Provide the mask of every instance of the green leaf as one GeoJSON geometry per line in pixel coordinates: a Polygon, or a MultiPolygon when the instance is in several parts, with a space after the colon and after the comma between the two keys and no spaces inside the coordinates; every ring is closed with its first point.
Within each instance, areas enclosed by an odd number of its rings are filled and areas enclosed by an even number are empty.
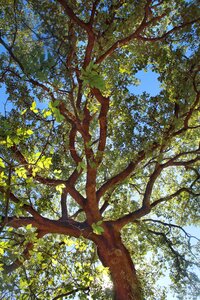
{"type": "Polygon", "coordinates": [[[65,185],[63,184],[58,185],[56,186],[56,190],[61,194],[63,189],[65,188],[65,185]]]}
{"type": "Polygon", "coordinates": [[[92,226],[93,232],[98,235],[102,235],[104,231],[104,228],[101,226],[99,226],[103,223],[102,219],[101,221],[96,222],[98,223],[93,223],[92,226]]]}
{"type": "Polygon", "coordinates": [[[5,168],[5,165],[2,159],[0,157],[0,166],[1,168],[5,168]]]}
{"type": "Polygon", "coordinates": [[[32,103],[32,104],[30,108],[30,110],[34,112],[34,113],[38,113],[38,110],[36,108],[37,105],[35,101],[33,102],[32,103]]]}
{"type": "Polygon", "coordinates": [[[6,140],[6,144],[8,148],[12,147],[13,146],[13,142],[9,136],[7,136],[6,140]]]}
{"type": "Polygon", "coordinates": [[[21,115],[24,115],[26,113],[27,109],[23,109],[25,110],[21,111],[21,115]]]}
{"type": "Polygon", "coordinates": [[[105,88],[105,82],[103,78],[98,72],[98,65],[95,65],[94,62],[90,62],[90,64],[86,67],[85,71],[84,69],[81,70],[81,74],[80,78],[83,80],[84,84],[88,84],[93,88],[97,88],[100,90],[104,90],[105,88]]]}
{"type": "Polygon", "coordinates": [[[29,135],[32,135],[34,133],[33,130],[29,129],[25,132],[29,135]]]}
{"type": "Polygon", "coordinates": [[[32,229],[32,224],[28,224],[26,227],[27,231],[28,230],[32,229]]]}

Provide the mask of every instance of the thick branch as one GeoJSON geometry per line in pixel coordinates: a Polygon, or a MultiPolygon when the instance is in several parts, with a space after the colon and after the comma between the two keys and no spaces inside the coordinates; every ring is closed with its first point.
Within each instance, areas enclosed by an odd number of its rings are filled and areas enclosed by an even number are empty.
{"type": "MultiPolygon", "coordinates": [[[[131,41],[135,39],[139,39],[140,35],[141,32],[147,27],[151,24],[161,19],[166,16],[166,12],[161,15],[153,18],[149,21],[147,23],[148,14],[146,13],[146,9],[147,7],[145,5],[145,12],[144,17],[141,23],[137,29],[131,34],[128,36],[117,41],[102,55],[96,60],[96,63],[99,64],[105,59],[110,56],[111,56],[114,51],[119,48],[126,45],[131,41]]],[[[149,5],[147,2],[147,6],[149,5]]]]}
{"type": "MultiPolygon", "coordinates": [[[[62,215],[61,219],[64,220],[68,219],[68,215],[67,202],[67,190],[65,187],[62,192],[61,199],[61,209],[62,215]]],[[[70,179],[68,179],[71,185],[74,185],[78,178],[81,173],[82,172],[77,172],[77,170],[75,170],[69,178],[70,179]]]]}
{"type": "Polygon", "coordinates": [[[88,32],[89,32],[90,28],[90,26],[79,18],[78,18],[72,9],[68,4],[66,0],[57,0],[63,7],[64,8],[66,13],[74,23],[75,23],[82,28],[88,32]]]}
{"type": "Polygon", "coordinates": [[[33,217],[21,217],[11,216],[13,217],[8,217],[8,222],[6,225],[11,227],[18,228],[26,226],[30,224],[34,227],[43,232],[46,234],[48,233],[52,233],[63,234],[75,237],[80,237],[81,235],[86,238],[91,238],[93,233],[92,232],[89,226],[85,223],[78,222],[70,219],[63,221],[65,220],[51,220],[47,218],[42,217],[40,220],[37,220],[33,217]]]}
{"type": "Polygon", "coordinates": [[[103,152],[105,149],[107,134],[107,115],[109,108],[109,98],[103,96],[99,90],[95,88],[91,90],[93,94],[100,103],[101,104],[101,108],[98,120],[99,120],[100,132],[99,142],[98,149],[98,155],[97,160],[98,164],[101,163],[103,156],[103,152]]]}
{"type": "Polygon", "coordinates": [[[117,231],[119,231],[126,225],[131,222],[133,222],[138,219],[139,219],[144,216],[150,213],[150,208],[148,207],[143,207],[139,209],[118,219],[119,220],[113,221],[111,222],[117,231]]]}
{"type": "Polygon", "coordinates": [[[147,207],[150,208],[150,200],[153,189],[153,187],[155,183],[156,180],[160,174],[163,168],[162,168],[160,164],[157,163],[154,171],[151,175],[146,187],[145,192],[143,199],[143,203],[142,205],[143,207],[147,207]]]}
{"type": "Polygon", "coordinates": [[[145,157],[145,151],[144,153],[143,151],[138,154],[138,158],[133,162],[130,163],[123,171],[119,173],[115,176],[111,178],[103,184],[97,192],[97,198],[98,200],[104,195],[106,191],[115,185],[121,182],[127,178],[134,170],[137,166],[145,157]]]}
{"type": "Polygon", "coordinates": [[[77,154],[77,152],[75,148],[75,139],[77,131],[76,127],[74,126],[76,125],[72,125],[72,126],[69,136],[69,146],[71,155],[76,164],[78,165],[78,163],[82,161],[81,157],[77,154]]]}

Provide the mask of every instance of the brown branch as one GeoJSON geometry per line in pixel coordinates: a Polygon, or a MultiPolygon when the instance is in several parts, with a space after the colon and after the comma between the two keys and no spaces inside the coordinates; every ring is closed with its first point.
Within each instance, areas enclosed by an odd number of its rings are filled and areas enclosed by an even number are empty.
{"type": "Polygon", "coordinates": [[[85,68],[89,63],[91,59],[92,52],[94,47],[95,39],[95,35],[93,31],[92,26],[94,15],[96,8],[96,7],[95,3],[94,3],[90,19],[88,23],[86,23],[79,18],[77,16],[72,9],[65,0],[57,0],[63,7],[64,8],[66,13],[75,24],[76,24],[86,31],[88,36],[88,44],[87,42],[85,57],[83,67],[85,68]]]}
{"type": "Polygon", "coordinates": [[[190,239],[193,238],[199,241],[200,241],[200,239],[199,239],[196,237],[192,235],[189,234],[189,232],[188,234],[184,228],[178,225],[170,223],[167,223],[159,220],[151,219],[142,219],[141,222],[151,222],[160,224],[164,226],[175,228],[176,228],[182,231],[185,235],[186,236],[190,239]]]}
{"type": "Polygon", "coordinates": [[[124,226],[130,222],[133,222],[148,214],[155,206],[163,202],[169,201],[170,200],[177,196],[181,193],[184,192],[188,192],[188,193],[193,195],[194,196],[199,196],[200,194],[196,194],[186,188],[181,188],[176,192],[172,194],[165,197],[159,199],[154,202],[149,206],[151,207],[145,206],[144,206],[137,210],[128,214],[117,220],[112,222],[115,227],[118,231],[121,230],[124,226]]]}
{"type": "Polygon", "coordinates": [[[159,41],[163,40],[167,37],[172,33],[176,32],[178,30],[193,24],[198,22],[199,20],[200,22],[200,18],[197,18],[197,19],[187,22],[184,23],[178,26],[173,27],[173,28],[165,33],[161,36],[160,37],[150,38],[139,35],[138,34],[138,39],[145,41],[153,42],[155,41],[159,41]]]}
{"type": "Polygon", "coordinates": [[[68,193],[67,193],[66,189],[63,189],[61,196],[61,219],[64,220],[68,219],[68,215],[67,202],[67,197],[68,193]]]}
{"type": "MultiPolygon", "coordinates": [[[[161,165],[157,163],[154,171],[150,177],[146,187],[144,196],[143,200],[143,204],[141,208],[135,211],[130,213],[115,221],[113,223],[117,230],[121,230],[121,228],[127,224],[127,223],[132,222],[138,218],[140,218],[149,213],[153,207],[162,202],[165,201],[169,200],[181,193],[181,192],[186,191],[193,195],[198,196],[198,194],[195,194],[191,191],[190,191],[186,188],[181,189],[175,193],[167,197],[163,198],[160,199],[151,204],[150,205],[150,200],[153,189],[153,187],[157,178],[161,173],[162,170],[167,167],[174,165],[182,165],[184,166],[193,163],[197,161],[197,158],[186,162],[174,162],[174,161],[177,157],[170,161],[170,163],[168,162],[165,164],[161,165]]],[[[188,153],[195,152],[193,151],[192,151],[188,153]]],[[[182,155],[184,154],[180,154],[178,156],[182,155]]],[[[199,157],[198,160],[200,159],[199,157]]]]}
{"type": "Polygon", "coordinates": [[[72,127],[70,131],[69,138],[69,146],[71,155],[76,164],[78,165],[78,163],[82,161],[81,157],[77,154],[77,152],[75,148],[75,139],[77,131],[76,126],[74,125],[72,125],[72,127]]]}
{"type": "MultiPolygon", "coordinates": [[[[3,264],[3,272],[7,274],[11,273],[21,266],[23,265],[24,261],[30,259],[31,255],[30,252],[33,248],[34,247],[34,243],[30,242],[26,245],[26,247],[23,252],[21,256],[22,256],[23,260],[23,261],[19,259],[16,259],[12,264],[8,265],[3,264]]],[[[37,231],[37,237],[38,239],[43,237],[44,236],[44,232],[40,231],[37,231]]]]}
{"type": "Polygon", "coordinates": [[[97,12],[98,13],[97,9],[98,3],[99,5],[100,0],[95,0],[92,6],[91,14],[90,19],[88,23],[90,25],[92,25],[94,21],[95,13],[97,12]]]}
{"type": "Polygon", "coordinates": [[[161,15],[153,18],[149,21],[147,22],[148,15],[147,12],[147,6],[149,5],[149,1],[147,1],[147,3],[144,9],[145,11],[144,17],[141,23],[137,29],[131,34],[128,36],[124,38],[120,39],[113,44],[109,49],[96,60],[96,64],[100,64],[103,60],[112,55],[113,52],[117,49],[123,46],[124,46],[134,39],[139,39],[140,37],[140,33],[147,27],[152,23],[154,23],[159,20],[166,16],[166,12],[161,15]]]}
{"type": "Polygon", "coordinates": [[[135,161],[130,163],[123,171],[119,173],[115,176],[111,178],[102,185],[97,192],[97,199],[100,200],[100,198],[104,195],[106,191],[115,185],[121,182],[127,178],[127,177],[131,175],[131,174],[137,166],[145,157],[145,153],[144,151],[140,151],[142,152],[138,153],[138,157],[135,161]]]}
{"type": "Polygon", "coordinates": [[[109,201],[112,195],[112,194],[114,191],[116,187],[114,187],[109,191],[107,192],[104,198],[104,202],[100,209],[101,214],[104,212],[109,205],[109,201]]]}
{"type": "MultiPolygon", "coordinates": [[[[67,194],[68,196],[67,190],[65,187],[62,192],[61,199],[61,220],[67,220],[68,218],[67,200],[67,194]]],[[[71,185],[74,185],[78,178],[81,173],[82,172],[77,172],[77,170],[75,170],[68,179],[71,185]]]]}
{"type": "MultiPolygon", "coordinates": [[[[200,100],[200,93],[197,93],[196,99],[195,100],[192,106],[188,112],[187,112],[184,120],[184,124],[183,128],[182,128],[179,130],[173,133],[173,136],[176,136],[184,132],[189,129],[195,129],[195,127],[191,128],[190,126],[189,128],[189,121],[191,118],[194,111],[200,100]]],[[[197,127],[198,129],[198,126],[197,127]]]]}
{"type": "Polygon", "coordinates": [[[138,219],[139,219],[144,216],[148,214],[150,214],[149,213],[151,209],[148,207],[141,207],[141,208],[124,216],[120,218],[115,221],[111,221],[111,222],[117,231],[119,231],[126,225],[131,222],[133,222],[138,219]]]}
{"type": "MultiPolygon", "coordinates": [[[[47,218],[43,217],[42,216],[39,220],[35,220],[37,219],[33,217],[21,217],[12,216],[8,217],[8,222],[6,225],[11,227],[18,228],[26,226],[30,224],[34,227],[46,234],[53,233],[68,235],[70,236],[77,237],[83,236],[84,237],[90,239],[93,237],[93,233],[91,229],[87,223],[83,222],[78,222],[71,219],[65,220],[51,220],[47,218]]],[[[4,217],[1,218],[4,220],[4,217]]]]}
{"type": "MultiPolygon", "coordinates": [[[[17,228],[23,227],[28,225],[30,224],[34,227],[39,228],[39,226],[41,230],[41,227],[39,221],[43,220],[43,218],[42,216],[40,220],[38,220],[33,217],[23,217],[9,216],[8,218],[7,216],[7,221],[5,225],[10,227],[17,228]]],[[[3,216],[1,216],[3,221],[5,220],[5,217],[3,216]]]]}
{"type": "MultiPolygon", "coordinates": [[[[177,157],[174,158],[169,160],[169,161],[161,165],[165,168],[169,166],[188,166],[200,160],[200,156],[196,156],[195,158],[187,161],[175,161],[175,160],[177,157]]],[[[182,155],[184,155],[183,153],[182,155]]]]}
{"type": "Polygon", "coordinates": [[[93,87],[92,92],[96,99],[100,102],[101,106],[100,113],[98,119],[99,120],[100,132],[98,148],[97,163],[100,164],[102,160],[103,156],[103,152],[105,149],[107,134],[107,115],[109,108],[109,98],[103,96],[99,90],[93,87]]]}
{"type": "MultiPolygon", "coordinates": [[[[20,207],[31,214],[35,219],[36,220],[38,221],[42,219],[42,217],[32,206],[25,204],[24,204],[20,207]]],[[[20,199],[18,199],[10,190],[8,194],[9,199],[15,203],[20,203],[20,199]]],[[[0,192],[2,193],[6,193],[6,190],[2,187],[0,187],[0,192]]]]}
{"type": "Polygon", "coordinates": [[[163,202],[169,201],[170,200],[180,195],[181,193],[186,192],[192,195],[197,197],[198,196],[200,195],[200,194],[196,194],[192,191],[187,188],[183,188],[185,187],[182,188],[178,190],[174,193],[170,195],[163,197],[155,201],[151,204],[151,208],[153,208],[159,204],[163,202]]]}
{"type": "Polygon", "coordinates": [[[83,66],[84,70],[90,62],[91,61],[92,53],[94,47],[95,41],[95,34],[93,33],[92,26],[91,27],[91,28],[89,32],[88,33],[88,42],[86,48],[85,57],[83,66]]]}
{"type": "Polygon", "coordinates": [[[32,178],[38,181],[43,184],[45,184],[51,186],[57,186],[63,184],[64,184],[67,191],[74,199],[80,206],[83,206],[85,201],[85,198],[76,190],[74,186],[73,187],[69,181],[70,180],[53,179],[49,178],[45,178],[37,174],[34,177],[32,174],[32,166],[28,163],[26,159],[16,146],[17,145],[13,145],[11,148],[11,149],[14,153],[16,157],[20,162],[26,169],[29,175],[33,177],[32,178]]]}
{"type": "Polygon", "coordinates": [[[79,18],[77,16],[72,9],[68,4],[66,0],[57,0],[62,6],[65,10],[66,13],[70,18],[73,22],[82,28],[88,33],[90,29],[90,26],[79,18]]]}
{"type": "Polygon", "coordinates": [[[144,195],[143,199],[143,203],[142,205],[143,207],[147,207],[150,208],[150,200],[154,185],[156,180],[160,174],[163,168],[160,164],[156,163],[155,169],[153,173],[151,175],[147,184],[144,195]]]}
{"type": "Polygon", "coordinates": [[[164,13],[160,16],[154,17],[149,21],[147,23],[148,13],[148,9],[150,1],[147,1],[147,3],[144,9],[145,12],[144,17],[141,23],[137,29],[131,34],[128,36],[117,41],[103,54],[98,58],[97,57],[96,63],[99,64],[105,59],[111,55],[116,49],[121,47],[127,44],[134,39],[142,40],[147,41],[159,41],[164,39],[171,34],[176,31],[185,27],[193,24],[199,21],[200,19],[200,18],[186,22],[178,26],[176,26],[161,36],[160,37],[150,38],[142,36],[141,33],[144,29],[149,27],[151,24],[156,22],[160,20],[166,16],[168,14],[164,13]]]}
{"type": "Polygon", "coordinates": [[[65,297],[71,295],[72,295],[80,291],[89,291],[89,287],[85,287],[87,288],[78,288],[74,290],[70,291],[69,292],[58,295],[52,299],[54,300],[65,297]]]}
{"type": "MultiPolygon", "coordinates": [[[[8,180],[7,184],[7,188],[5,192],[5,202],[6,200],[5,209],[5,219],[2,225],[1,226],[1,231],[2,229],[7,222],[9,207],[10,194],[11,180],[12,171],[12,167],[10,164],[9,169],[8,180]]],[[[0,190],[1,192],[1,188],[0,190]]]]}

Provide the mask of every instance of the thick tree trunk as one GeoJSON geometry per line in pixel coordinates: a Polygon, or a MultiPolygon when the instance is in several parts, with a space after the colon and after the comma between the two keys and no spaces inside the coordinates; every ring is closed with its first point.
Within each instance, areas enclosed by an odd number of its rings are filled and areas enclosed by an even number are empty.
{"type": "Polygon", "coordinates": [[[114,287],[114,300],[142,300],[143,298],[140,283],[137,277],[135,269],[131,258],[129,253],[121,241],[120,234],[113,231],[113,229],[110,229],[108,234],[101,236],[96,244],[97,244],[97,250],[99,257],[102,262],[104,266],[109,268],[114,287]]]}

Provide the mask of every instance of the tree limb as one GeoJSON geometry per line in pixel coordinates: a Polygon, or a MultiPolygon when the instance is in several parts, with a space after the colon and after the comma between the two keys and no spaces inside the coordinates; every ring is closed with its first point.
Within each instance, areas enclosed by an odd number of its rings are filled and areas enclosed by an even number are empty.
{"type": "Polygon", "coordinates": [[[123,171],[119,173],[115,176],[111,178],[102,185],[97,192],[97,199],[100,200],[100,198],[104,195],[106,191],[115,185],[121,182],[127,178],[134,170],[137,166],[145,157],[145,152],[143,151],[139,153],[138,152],[138,157],[135,161],[130,163],[123,171]]]}

